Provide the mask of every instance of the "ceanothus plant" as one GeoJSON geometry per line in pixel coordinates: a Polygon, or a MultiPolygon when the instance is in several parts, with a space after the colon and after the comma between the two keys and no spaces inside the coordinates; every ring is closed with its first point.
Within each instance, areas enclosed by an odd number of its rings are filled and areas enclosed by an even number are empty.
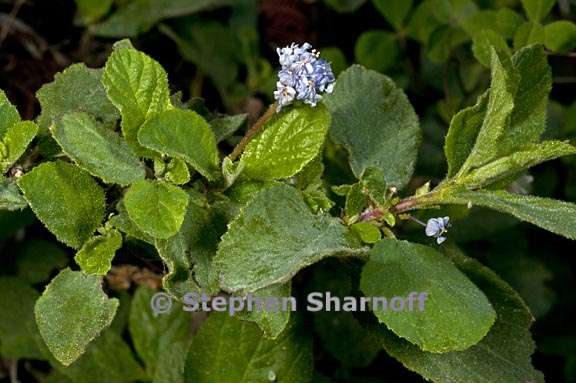
{"type": "MultiPolygon", "coordinates": [[[[219,151],[219,144],[242,126],[247,116],[203,116],[170,92],[166,73],[159,64],[125,40],[118,42],[103,69],[90,69],[82,64],[72,65],[37,93],[43,109],[36,121],[22,121],[15,108],[0,93],[0,208],[7,211],[29,208],[59,241],[76,250],[77,272],[65,267],[49,284],[34,305],[35,319],[29,330],[43,345],[43,356],[66,374],[84,369],[86,359],[95,355],[87,346],[95,344],[107,351],[120,341],[112,323],[123,305],[105,294],[100,282],[126,239],[137,240],[154,247],[167,268],[162,287],[178,301],[187,292],[234,295],[279,296],[294,295],[292,279],[309,275],[300,271],[327,258],[305,284],[316,290],[330,290],[334,295],[401,296],[420,290],[430,294],[424,312],[375,311],[362,316],[349,313],[319,313],[314,319],[318,336],[336,356],[355,366],[367,365],[381,349],[427,379],[436,382],[543,382],[543,375],[532,367],[530,359],[534,347],[529,330],[533,318],[519,295],[492,271],[460,251],[450,238],[448,217],[433,212],[444,205],[483,206],[503,212],[565,237],[576,239],[576,204],[505,191],[507,186],[535,164],[575,153],[576,148],[566,141],[542,141],[551,76],[543,46],[531,44],[513,54],[491,49],[491,85],[473,106],[463,109],[452,118],[445,145],[448,173],[439,185],[424,184],[412,196],[400,197],[412,176],[421,137],[418,118],[404,93],[389,77],[355,64],[334,79],[329,63],[307,44],[278,49],[281,67],[274,102],[230,153],[219,151]],[[356,183],[327,187],[323,155],[327,139],[343,147],[356,183]],[[349,334],[335,344],[332,333],[321,324],[338,314],[340,330],[349,334]],[[425,226],[411,242],[404,240],[405,228],[416,221],[425,226]],[[425,209],[440,217],[421,222],[414,212],[425,209]],[[337,199],[345,202],[342,210],[334,206],[337,199]]],[[[159,382],[307,382],[313,378],[312,337],[301,312],[244,312],[236,316],[212,312],[191,340],[187,335],[191,315],[175,309],[167,316],[152,315],[149,304],[153,291],[139,290],[133,299],[129,322],[134,347],[147,369],[126,361],[127,345],[98,357],[118,359],[132,379],[159,382]]]]}

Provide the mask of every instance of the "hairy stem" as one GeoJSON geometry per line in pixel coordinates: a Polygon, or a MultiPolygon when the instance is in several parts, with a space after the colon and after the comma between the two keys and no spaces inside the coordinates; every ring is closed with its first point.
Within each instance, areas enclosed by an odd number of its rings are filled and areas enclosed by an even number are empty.
{"type": "Polygon", "coordinates": [[[232,161],[236,160],[243,151],[252,138],[258,133],[267,121],[274,115],[276,108],[276,103],[272,103],[268,109],[254,124],[246,133],[245,135],[232,152],[229,157],[232,161]]]}

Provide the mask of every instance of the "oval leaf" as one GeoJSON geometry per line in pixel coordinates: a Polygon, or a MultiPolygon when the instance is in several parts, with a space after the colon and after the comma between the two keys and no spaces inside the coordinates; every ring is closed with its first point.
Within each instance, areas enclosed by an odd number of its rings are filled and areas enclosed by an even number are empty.
{"type": "Polygon", "coordinates": [[[35,308],[35,316],[39,331],[51,352],[58,361],[67,366],[73,362],[84,353],[89,343],[100,334],[102,330],[110,325],[114,317],[119,303],[117,299],[109,299],[102,290],[100,278],[71,270],[67,268],[52,280],[36,303],[35,308]]]}
{"type": "Polygon", "coordinates": [[[342,73],[337,80],[333,94],[325,96],[325,102],[332,116],[331,137],[338,143],[344,145],[350,154],[350,166],[358,179],[367,167],[376,167],[383,171],[387,184],[400,188],[408,182],[413,171],[421,135],[417,117],[404,92],[394,84],[392,80],[381,74],[358,65],[354,65],[342,73]]]}
{"type": "Polygon", "coordinates": [[[394,311],[390,302],[387,309],[373,310],[376,317],[396,334],[415,344],[424,351],[443,352],[464,350],[477,343],[486,335],[496,318],[495,312],[485,295],[463,274],[456,268],[452,262],[433,249],[422,245],[397,240],[385,239],[378,243],[372,250],[370,259],[363,268],[360,286],[362,291],[366,296],[392,298],[399,295],[405,298],[404,310],[394,311]],[[412,292],[428,294],[426,300],[420,300],[420,295],[415,294],[411,312],[408,297],[412,292]]]}
{"type": "Polygon", "coordinates": [[[167,155],[183,159],[202,175],[212,181],[217,170],[219,160],[215,137],[209,124],[199,115],[195,111],[174,109],[157,114],[145,122],[138,134],[139,143],[148,148],[167,155]]]}
{"type": "Polygon", "coordinates": [[[187,194],[182,189],[164,182],[155,182],[144,180],[133,184],[125,196],[125,206],[131,220],[145,233],[159,239],[166,239],[176,234],[182,225],[189,199],[187,194]]]}
{"type": "Polygon", "coordinates": [[[36,167],[30,172],[26,174],[18,181],[18,185],[23,192],[25,198],[36,215],[53,234],[62,242],[74,248],[78,249],[88,240],[103,221],[105,213],[105,197],[103,191],[93,178],[81,169],[71,164],[60,161],[44,163],[36,167]]]}
{"type": "Polygon", "coordinates": [[[145,170],[143,165],[133,153],[129,146],[114,132],[98,123],[94,118],[85,113],[73,113],[65,116],[52,128],[52,134],[67,155],[75,161],[79,166],[108,183],[113,183],[126,186],[145,177],[145,170]]]}
{"type": "Polygon", "coordinates": [[[245,167],[243,173],[247,177],[262,180],[271,180],[291,177],[304,168],[310,161],[316,157],[322,146],[330,124],[330,115],[322,104],[321,104],[314,108],[308,106],[294,107],[272,118],[264,127],[264,131],[248,144],[241,160],[245,167]]]}

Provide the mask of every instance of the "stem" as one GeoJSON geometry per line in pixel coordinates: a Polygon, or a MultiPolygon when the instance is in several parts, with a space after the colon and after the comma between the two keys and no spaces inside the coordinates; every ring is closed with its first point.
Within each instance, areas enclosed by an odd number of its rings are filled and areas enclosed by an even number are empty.
{"type": "Polygon", "coordinates": [[[229,157],[231,161],[236,160],[243,151],[252,138],[260,131],[263,126],[274,114],[276,110],[276,103],[272,103],[268,109],[254,124],[246,133],[245,135],[232,152],[229,157]]]}

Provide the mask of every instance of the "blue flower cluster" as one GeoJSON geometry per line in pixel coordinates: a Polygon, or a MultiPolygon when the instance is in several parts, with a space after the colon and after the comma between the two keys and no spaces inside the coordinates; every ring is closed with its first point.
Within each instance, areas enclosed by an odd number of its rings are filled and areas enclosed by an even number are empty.
{"type": "Polygon", "coordinates": [[[309,50],[313,47],[309,43],[305,43],[300,46],[295,44],[282,48],[278,48],[279,61],[282,67],[278,74],[277,90],[273,93],[277,103],[277,111],[281,110],[281,108],[290,104],[295,100],[300,100],[312,106],[316,106],[321,97],[320,93],[331,93],[333,89],[333,85],[335,78],[329,62],[324,59],[319,58],[319,53],[315,50],[309,50]]]}

